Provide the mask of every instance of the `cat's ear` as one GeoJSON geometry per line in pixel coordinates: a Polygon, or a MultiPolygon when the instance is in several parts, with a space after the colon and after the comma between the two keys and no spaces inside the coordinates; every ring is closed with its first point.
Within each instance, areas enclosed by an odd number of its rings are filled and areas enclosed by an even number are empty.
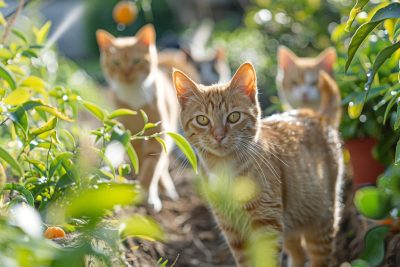
{"type": "Polygon", "coordinates": [[[101,50],[108,50],[112,45],[115,38],[113,35],[108,32],[100,29],[96,31],[96,37],[98,45],[101,50]]]}
{"type": "Polygon", "coordinates": [[[155,43],[156,37],[156,33],[153,25],[151,24],[147,24],[141,28],[136,34],[136,37],[138,41],[146,46],[154,45],[155,43]]]}
{"type": "Polygon", "coordinates": [[[176,90],[178,100],[181,105],[184,106],[188,99],[189,98],[194,96],[200,93],[196,83],[180,70],[174,69],[173,72],[173,83],[176,90]]]}
{"type": "Polygon", "coordinates": [[[297,58],[297,56],[288,48],[284,46],[279,46],[278,49],[278,67],[283,70],[287,70],[289,66],[294,65],[297,58]]]}
{"type": "Polygon", "coordinates": [[[319,64],[323,70],[325,70],[328,74],[332,74],[333,72],[333,65],[335,64],[336,60],[336,50],[332,47],[326,49],[318,56],[318,60],[319,64]]]}
{"type": "Polygon", "coordinates": [[[254,68],[252,64],[248,62],[244,62],[238,69],[231,80],[229,87],[230,87],[230,90],[238,90],[248,96],[253,103],[256,103],[257,99],[257,82],[256,73],[254,68]]]}

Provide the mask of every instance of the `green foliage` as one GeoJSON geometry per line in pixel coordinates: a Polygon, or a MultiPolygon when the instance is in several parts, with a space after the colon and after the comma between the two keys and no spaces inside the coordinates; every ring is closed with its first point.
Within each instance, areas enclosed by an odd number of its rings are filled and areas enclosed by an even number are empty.
{"type": "Polygon", "coordinates": [[[85,266],[85,259],[88,255],[110,267],[119,256],[118,247],[122,239],[131,236],[161,241],[164,237],[163,231],[151,218],[135,215],[118,220],[112,219],[112,212],[115,206],[135,205],[140,202],[140,188],[133,181],[129,182],[123,177],[130,174],[130,166],[126,164],[115,166],[106,155],[106,148],[110,145],[117,143],[121,144],[122,152],[128,155],[136,174],[140,171],[137,153],[131,144],[131,140],[156,138],[160,142],[164,142],[162,138],[167,134],[172,138],[188,157],[193,167],[197,170],[197,160],[191,147],[183,137],[175,133],[156,133],[150,136],[146,135],[146,130],[153,128],[159,124],[149,122],[146,113],[125,109],[109,111],[98,102],[94,103],[85,100],[80,93],[88,83],[93,83],[76,66],[65,60],[60,59],[52,49],[46,46],[46,39],[52,23],[48,22],[39,28],[33,27],[32,32],[13,29],[14,39],[0,46],[0,179],[0,267],[11,259],[17,266],[85,266]],[[40,219],[35,230],[41,232],[45,225],[58,225],[72,232],[77,238],[63,247],[44,239],[43,235],[30,236],[29,232],[21,225],[11,223],[14,208],[22,205],[34,208],[31,212],[40,219]],[[137,133],[130,133],[117,119],[121,116],[142,116],[145,126],[137,133]],[[89,119],[99,127],[90,130],[82,126],[81,115],[85,112],[92,115],[89,119]],[[106,242],[106,249],[99,249],[94,241],[106,242]],[[69,77],[79,75],[81,83],[76,83],[69,77]],[[49,57],[53,65],[48,64],[49,57]]]}

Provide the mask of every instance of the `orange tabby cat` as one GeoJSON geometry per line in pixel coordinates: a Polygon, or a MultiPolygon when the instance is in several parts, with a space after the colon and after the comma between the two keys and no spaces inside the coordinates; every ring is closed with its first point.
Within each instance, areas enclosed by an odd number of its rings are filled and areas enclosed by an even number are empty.
{"type": "MultiPolygon", "coordinates": [[[[155,45],[155,31],[153,26],[149,24],[140,29],[134,37],[126,37],[116,38],[104,30],[98,30],[96,34],[101,53],[101,66],[108,82],[115,93],[115,103],[118,108],[128,108],[136,110],[142,109],[147,113],[150,122],[161,122],[160,126],[145,132],[150,134],[164,130],[177,131],[177,120],[178,109],[173,87],[170,78],[158,69],[157,53],[155,45]]],[[[144,142],[137,140],[132,142],[139,157],[140,168],[139,179],[143,188],[149,192],[148,201],[157,210],[161,210],[161,202],[158,195],[158,186],[160,179],[168,195],[174,199],[178,197],[168,170],[169,163],[167,154],[163,152],[161,146],[154,138],[144,142]]],[[[121,117],[121,122],[134,134],[140,131],[144,123],[140,115],[121,117]]],[[[167,138],[167,151],[171,151],[172,142],[167,138]]]]}
{"type": "MultiPolygon", "coordinates": [[[[212,185],[219,179],[223,179],[219,174],[221,169],[228,170],[229,177],[221,182],[227,184],[242,177],[247,177],[254,183],[258,194],[241,205],[241,209],[249,220],[238,228],[235,222],[242,220],[239,211],[229,215],[229,210],[219,209],[209,200],[216,218],[224,233],[237,262],[238,266],[252,266],[249,246],[251,233],[274,232],[283,240],[283,245],[290,257],[291,267],[304,266],[307,257],[300,240],[304,239],[312,267],[329,266],[333,237],[337,220],[335,210],[339,209],[337,191],[341,188],[342,172],[342,158],[340,138],[336,128],[330,125],[325,117],[309,109],[296,110],[262,119],[257,96],[256,73],[251,63],[244,63],[239,68],[229,83],[209,86],[197,84],[179,70],[175,70],[173,74],[175,90],[181,107],[180,120],[187,138],[198,150],[200,158],[204,163],[208,181],[212,185]]],[[[274,255],[278,263],[278,249],[274,255]]]]}
{"type": "Polygon", "coordinates": [[[332,115],[333,123],[338,125],[340,121],[341,110],[340,93],[335,82],[331,76],[336,57],[336,53],[333,48],[329,48],[324,51],[316,58],[300,58],[287,48],[281,45],[278,50],[278,70],[277,81],[278,93],[285,110],[300,108],[310,108],[322,111],[326,105],[330,105],[327,115],[332,115]]]}

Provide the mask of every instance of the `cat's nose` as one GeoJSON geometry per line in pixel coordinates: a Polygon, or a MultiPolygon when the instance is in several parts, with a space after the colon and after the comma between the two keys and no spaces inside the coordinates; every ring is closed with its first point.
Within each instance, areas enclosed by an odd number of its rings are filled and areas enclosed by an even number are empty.
{"type": "Polygon", "coordinates": [[[214,139],[218,142],[221,142],[225,137],[225,131],[222,129],[216,129],[213,134],[214,139]]]}

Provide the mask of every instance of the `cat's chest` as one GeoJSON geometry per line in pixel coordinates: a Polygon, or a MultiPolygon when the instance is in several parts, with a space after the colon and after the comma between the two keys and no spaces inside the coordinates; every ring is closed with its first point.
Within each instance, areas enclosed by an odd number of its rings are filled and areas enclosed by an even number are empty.
{"type": "Polygon", "coordinates": [[[153,102],[156,104],[154,100],[156,92],[156,88],[155,85],[146,87],[142,85],[133,84],[131,85],[120,84],[120,83],[114,81],[110,81],[111,88],[115,93],[118,100],[122,101],[128,104],[132,109],[137,110],[153,102]]]}

